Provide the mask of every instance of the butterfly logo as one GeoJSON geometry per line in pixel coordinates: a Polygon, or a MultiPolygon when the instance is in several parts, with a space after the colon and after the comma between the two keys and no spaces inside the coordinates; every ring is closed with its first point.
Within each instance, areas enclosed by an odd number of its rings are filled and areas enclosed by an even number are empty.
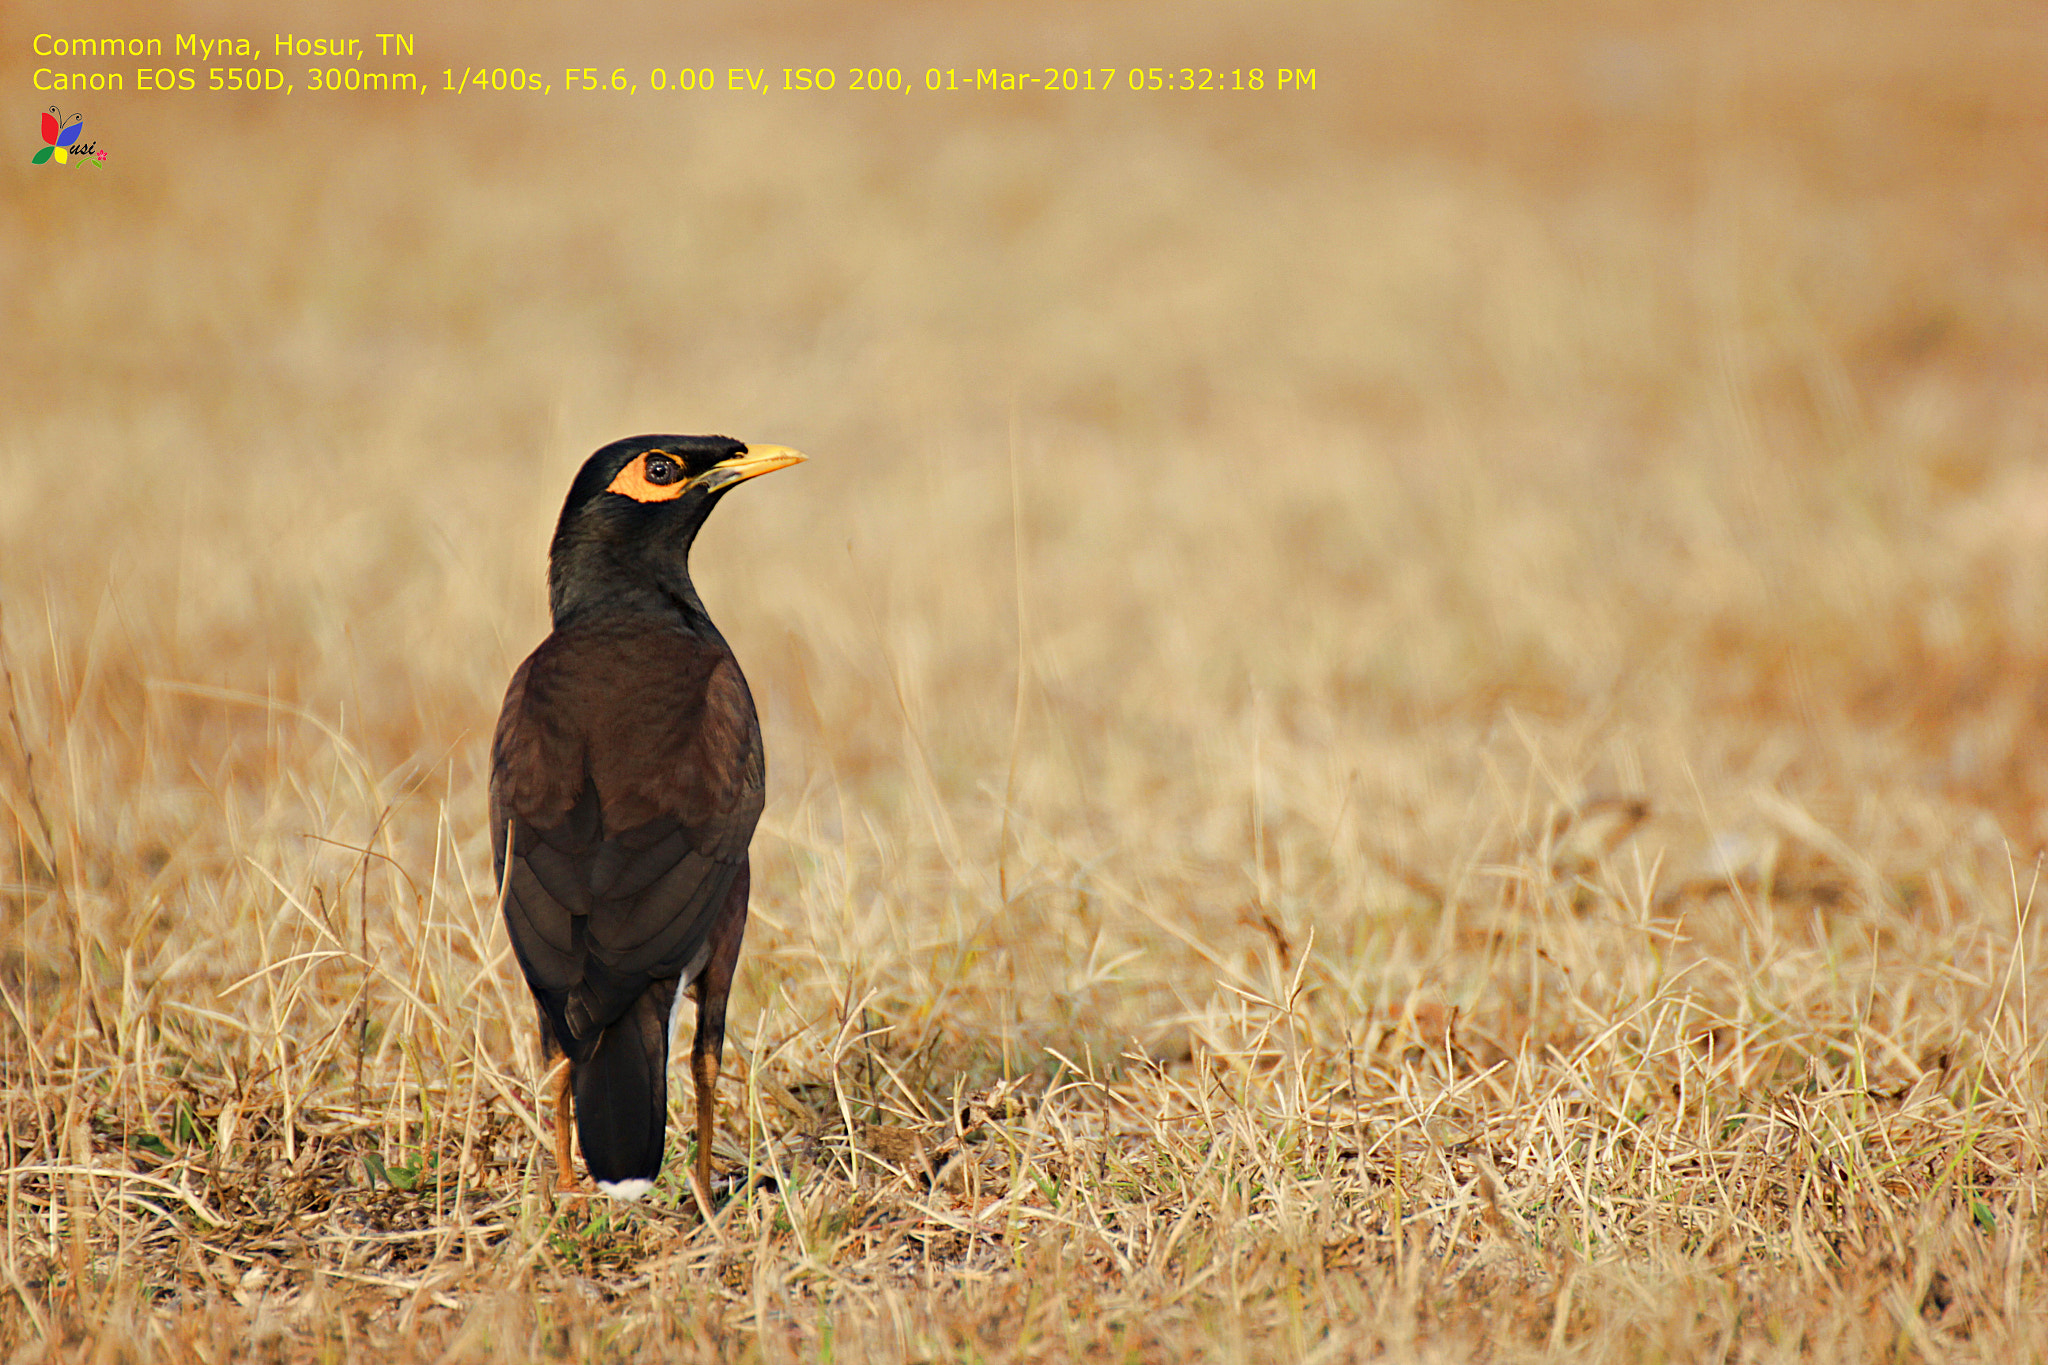
{"type": "Polygon", "coordinates": [[[83,115],[74,113],[69,120],[64,120],[56,106],[52,106],[41,118],[42,138],[47,145],[32,156],[32,164],[42,165],[53,160],[60,165],[67,163],[71,149],[77,142],[82,132],[83,115]]]}

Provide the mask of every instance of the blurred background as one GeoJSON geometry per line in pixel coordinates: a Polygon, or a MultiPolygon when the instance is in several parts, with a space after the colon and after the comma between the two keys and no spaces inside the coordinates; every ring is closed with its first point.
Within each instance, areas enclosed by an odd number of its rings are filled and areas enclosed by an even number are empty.
{"type": "MultiPolygon", "coordinates": [[[[1047,1043],[1174,1050],[1225,980],[1284,979],[1310,940],[1346,1012],[1390,1007],[1425,989],[1494,1009],[1504,1039],[1541,1014],[1467,927],[1518,912],[1506,867],[1597,828],[1589,857],[1629,848],[1634,914],[1762,894],[1823,947],[1832,913],[1893,932],[1928,905],[2011,919],[2009,877],[2041,844],[2048,577],[2043,355],[2048,355],[2048,55],[2034,6],[1996,3],[1469,3],[632,6],[422,21],[414,57],[359,68],[415,71],[433,94],[311,94],[273,35],[369,38],[397,22],[384,9],[97,6],[7,21],[10,147],[0,285],[11,359],[0,377],[0,594],[11,714],[0,742],[11,980],[64,981],[94,951],[164,997],[235,1014],[221,988],[300,942],[289,903],[359,896],[371,956],[414,955],[450,904],[449,989],[495,958],[482,787],[488,733],[510,670],[545,632],[544,548],[569,477],[592,448],[638,431],[713,431],[802,448],[812,462],[727,500],[697,546],[698,583],[761,697],[772,776],[737,1032],[764,1045],[868,998],[909,1050],[937,1029],[972,1054],[1047,1043]],[[248,37],[301,87],[287,95],[35,93],[33,67],[131,69],[137,61],[33,58],[31,28],[77,36],[248,37]],[[834,67],[833,93],[652,93],[654,69],[834,67]],[[1109,91],[926,94],[926,69],[1116,68],[1109,91]],[[29,167],[39,113],[82,111],[104,167],[29,167]],[[1265,70],[1261,93],[1131,92],[1129,67],[1265,70]],[[438,93],[462,67],[539,70],[556,94],[438,93]],[[562,93],[566,68],[625,69],[639,95],[562,93]],[[906,94],[850,92],[850,69],[899,69],[906,94]],[[1275,89],[1278,68],[1314,70],[1314,89],[1275,89]]],[[[358,979],[344,962],[274,1009],[341,1008],[358,979]]]]}

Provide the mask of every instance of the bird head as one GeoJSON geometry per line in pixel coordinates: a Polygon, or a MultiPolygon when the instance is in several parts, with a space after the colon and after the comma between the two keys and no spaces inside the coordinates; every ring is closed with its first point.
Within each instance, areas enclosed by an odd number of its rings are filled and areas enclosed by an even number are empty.
{"type": "Polygon", "coordinates": [[[805,460],[802,454],[780,446],[748,445],[724,436],[646,435],[615,442],[596,451],[582,466],[565,502],[550,550],[550,606],[556,621],[600,599],[629,607],[643,597],[656,602],[665,596],[695,603],[686,560],[696,534],[719,497],[743,481],[805,460]]]}

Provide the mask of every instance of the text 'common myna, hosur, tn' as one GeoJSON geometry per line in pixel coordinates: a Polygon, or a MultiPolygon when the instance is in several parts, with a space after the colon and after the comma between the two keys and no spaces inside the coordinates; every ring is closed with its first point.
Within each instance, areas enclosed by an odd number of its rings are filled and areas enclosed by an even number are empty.
{"type": "Polygon", "coordinates": [[[557,1187],[575,1189],[568,1137],[571,1104],[585,1164],[602,1191],[629,1200],[647,1193],[658,1176],[663,1155],[669,1051],[684,990],[698,1002],[691,1068],[696,1092],[698,1195],[710,1207],[710,1157],[726,1006],[746,923],[749,888],[748,846],[764,801],[763,745],[752,697],[734,655],[711,621],[691,581],[687,559],[696,534],[720,496],[746,479],[802,461],[795,451],[712,436],[641,436],[606,445],[585,461],[568,494],[549,551],[551,632],[511,678],[493,741],[490,810],[495,864],[511,943],[538,1004],[545,1050],[564,1059],[555,1076],[557,1187]]]}

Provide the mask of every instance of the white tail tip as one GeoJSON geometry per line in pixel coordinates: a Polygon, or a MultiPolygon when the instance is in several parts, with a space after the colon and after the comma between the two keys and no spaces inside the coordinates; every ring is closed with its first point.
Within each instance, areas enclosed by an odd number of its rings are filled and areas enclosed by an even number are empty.
{"type": "Polygon", "coordinates": [[[647,1194],[654,1186],[654,1180],[636,1178],[615,1182],[600,1181],[596,1182],[601,1191],[612,1198],[629,1202],[638,1200],[647,1194]]]}

